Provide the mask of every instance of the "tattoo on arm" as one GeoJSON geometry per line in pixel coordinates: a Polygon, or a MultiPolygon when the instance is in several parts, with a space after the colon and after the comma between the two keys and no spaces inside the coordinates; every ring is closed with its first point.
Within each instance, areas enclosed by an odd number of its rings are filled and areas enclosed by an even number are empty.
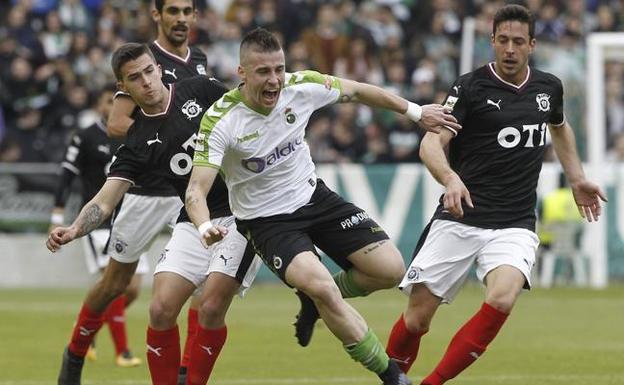
{"type": "Polygon", "coordinates": [[[197,181],[192,181],[188,186],[186,191],[185,198],[185,203],[187,206],[191,206],[199,202],[199,199],[195,196],[196,194],[197,181]]]}
{"type": "Polygon", "coordinates": [[[105,218],[104,214],[102,210],[97,204],[93,203],[82,210],[79,216],[76,221],[76,226],[78,230],[78,237],[82,236],[90,232],[98,227],[102,223],[105,218]]]}
{"type": "Polygon", "coordinates": [[[387,241],[385,239],[374,244],[367,248],[364,252],[364,254],[368,254],[368,253],[372,252],[381,246],[387,241]]]}

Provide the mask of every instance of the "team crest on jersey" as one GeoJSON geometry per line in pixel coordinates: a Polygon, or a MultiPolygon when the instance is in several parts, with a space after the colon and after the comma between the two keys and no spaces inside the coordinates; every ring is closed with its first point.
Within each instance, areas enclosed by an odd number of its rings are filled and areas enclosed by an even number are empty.
{"type": "Polygon", "coordinates": [[[536,101],[538,106],[538,110],[544,112],[546,112],[550,110],[550,100],[549,102],[550,97],[551,96],[545,93],[541,93],[536,96],[536,101]]]}
{"type": "Polygon", "coordinates": [[[190,120],[193,118],[198,116],[201,112],[203,110],[201,106],[193,99],[194,100],[187,100],[182,107],[182,112],[186,115],[188,120],[190,120]]]}
{"type": "Polygon", "coordinates": [[[284,112],[286,118],[286,122],[289,124],[293,124],[296,120],[296,115],[292,110],[290,107],[287,107],[284,112]]]}
{"type": "Polygon", "coordinates": [[[207,75],[207,72],[205,66],[202,64],[198,64],[196,67],[197,73],[201,75],[207,75]]]}

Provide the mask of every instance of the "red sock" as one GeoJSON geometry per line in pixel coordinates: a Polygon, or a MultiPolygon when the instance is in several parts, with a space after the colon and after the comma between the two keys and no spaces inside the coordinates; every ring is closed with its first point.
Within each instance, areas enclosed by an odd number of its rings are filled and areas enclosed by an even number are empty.
{"type": "Polygon", "coordinates": [[[406,326],[403,313],[400,318],[394,325],[390,334],[386,350],[388,356],[396,361],[404,373],[407,373],[416,359],[418,353],[421,337],[427,332],[423,333],[419,332],[413,333],[408,330],[406,326]]]}
{"type": "Polygon", "coordinates": [[[185,343],[184,348],[184,352],[182,356],[181,366],[188,368],[192,346],[198,329],[198,311],[195,309],[189,308],[187,318],[187,334],[185,343]]]}
{"type": "Polygon", "coordinates": [[[486,303],[484,303],[479,311],[467,322],[463,325],[453,338],[450,343],[444,356],[432,373],[423,380],[421,384],[428,385],[440,385],[456,376],[475,361],[478,357],[482,355],[485,351],[490,342],[494,339],[509,315],[499,311],[486,303]]]}
{"type": "Polygon", "coordinates": [[[90,344],[101,327],[103,323],[103,318],[101,314],[97,314],[90,310],[86,304],[83,304],[79,313],[77,322],[74,327],[71,339],[69,346],[69,350],[74,354],[81,357],[85,356],[90,344]]]}
{"type": "Polygon", "coordinates": [[[187,385],[203,385],[207,383],[216,361],[222,348],[225,343],[227,336],[227,327],[225,326],[219,329],[205,329],[199,325],[195,341],[191,353],[187,377],[187,385]]]}
{"type": "Polygon", "coordinates": [[[147,335],[147,357],[149,369],[152,381],[152,385],[177,385],[177,380],[180,363],[180,346],[178,326],[177,325],[171,329],[162,331],[157,331],[148,326],[147,335]]]}
{"type": "Polygon", "coordinates": [[[125,317],[125,311],[126,297],[122,294],[113,301],[107,308],[103,315],[104,320],[108,325],[115,347],[116,355],[119,355],[128,350],[127,341],[125,317]]]}

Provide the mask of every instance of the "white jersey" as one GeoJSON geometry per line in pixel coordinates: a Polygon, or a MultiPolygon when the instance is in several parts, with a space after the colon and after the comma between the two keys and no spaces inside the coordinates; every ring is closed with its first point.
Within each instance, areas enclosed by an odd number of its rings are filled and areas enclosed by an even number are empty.
{"type": "Polygon", "coordinates": [[[341,94],[339,79],[312,71],[303,71],[286,75],[286,81],[275,107],[268,115],[255,111],[244,103],[239,89],[231,90],[209,108],[203,116],[194,157],[194,165],[221,168],[228,189],[231,209],[236,218],[247,219],[292,213],[308,202],[315,188],[316,180],[315,166],[311,158],[309,148],[304,139],[305,130],[311,115],[315,110],[337,101],[341,94]]]}

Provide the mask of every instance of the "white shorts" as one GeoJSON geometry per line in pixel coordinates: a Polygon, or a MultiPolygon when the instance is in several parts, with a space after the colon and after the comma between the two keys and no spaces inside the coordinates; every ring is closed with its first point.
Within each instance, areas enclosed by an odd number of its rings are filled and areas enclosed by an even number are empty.
{"type": "MultiPolygon", "coordinates": [[[[110,234],[110,229],[96,229],[82,238],[86,263],[89,273],[93,274],[97,273],[106,267],[109,262],[109,256],[105,249],[106,249],[110,234]]],[[[136,274],[145,274],[149,272],[149,264],[145,257],[140,258],[136,271],[136,274]]]]}
{"type": "Polygon", "coordinates": [[[485,229],[447,220],[434,220],[427,234],[422,246],[412,261],[399,287],[405,293],[410,295],[412,286],[417,283],[424,283],[433,294],[441,298],[443,302],[449,303],[454,299],[470,271],[472,264],[476,263],[477,278],[482,282],[487,274],[494,269],[502,265],[510,265],[520,270],[526,279],[525,288],[530,288],[531,270],[535,262],[535,255],[539,242],[537,235],[527,229],[517,228],[495,229],[485,229]]]}
{"type": "Polygon", "coordinates": [[[157,265],[154,274],[162,272],[173,272],[183,277],[198,287],[202,285],[208,275],[213,272],[221,272],[238,280],[241,284],[239,291],[241,298],[251,285],[262,263],[261,259],[255,255],[253,248],[241,234],[237,231],[235,221],[233,216],[211,219],[213,225],[220,225],[228,228],[228,234],[220,241],[206,248],[202,245],[198,231],[193,224],[186,222],[178,223],[174,228],[172,236],[165,248],[157,265]]]}
{"type": "Polygon", "coordinates": [[[146,196],[131,194],[125,194],[119,211],[113,220],[109,248],[109,253],[112,258],[121,263],[133,263],[139,260],[141,256],[145,254],[157,236],[164,228],[173,227],[183,204],[179,197],[175,196],[168,197],[146,196]]]}

